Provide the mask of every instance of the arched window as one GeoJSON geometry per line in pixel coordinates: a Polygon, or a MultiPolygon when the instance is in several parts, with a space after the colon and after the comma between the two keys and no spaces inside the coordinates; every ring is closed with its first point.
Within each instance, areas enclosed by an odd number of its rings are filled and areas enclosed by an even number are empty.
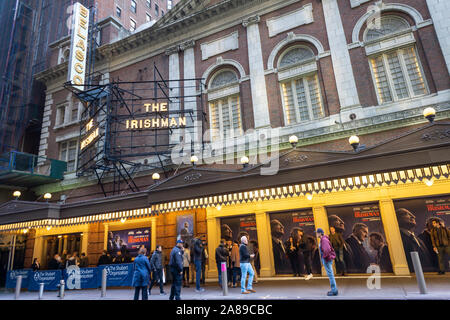
{"type": "Polygon", "coordinates": [[[242,125],[242,121],[240,105],[239,88],[239,83],[237,74],[231,70],[226,69],[214,75],[210,81],[208,89],[208,97],[210,117],[211,138],[213,141],[222,138],[237,136],[243,134],[242,125]]]}
{"type": "Polygon", "coordinates": [[[382,104],[410,98],[426,94],[428,92],[421,65],[416,52],[415,40],[408,22],[401,17],[389,15],[374,20],[368,27],[365,32],[364,37],[365,45],[376,88],[379,101],[382,104]]]}
{"type": "Polygon", "coordinates": [[[285,119],[285,123],[289,125],[320,118],[324,116],[324,112],[317,71],[317,66],[314,53],[309,48],[302,46],[298,46],[289,49],[281,55],[278,65],[278,76],[280,83],[283,101],[285,119]]]}

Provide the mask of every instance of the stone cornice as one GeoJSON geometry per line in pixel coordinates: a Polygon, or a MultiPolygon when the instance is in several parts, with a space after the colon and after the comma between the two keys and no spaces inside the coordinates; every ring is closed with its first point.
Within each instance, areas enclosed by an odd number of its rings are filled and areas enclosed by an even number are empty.
{"type": "Polygon", "coordinates": [[[242,25],[245,27],[248,27],[250,25],[259,23],[260,19],[260,17],[259,15],[256,15],[249,17],[245,19],[242,21],[242,25]]]}
{"type": "Polygon", "coordinates": [[[65,62],[58,65],[43,71],[35,75],[35,79],[42,82],[46,83],[52,80],[57,79],[65,75],[67,75],[68,67],[68,61],[65,62]]]}

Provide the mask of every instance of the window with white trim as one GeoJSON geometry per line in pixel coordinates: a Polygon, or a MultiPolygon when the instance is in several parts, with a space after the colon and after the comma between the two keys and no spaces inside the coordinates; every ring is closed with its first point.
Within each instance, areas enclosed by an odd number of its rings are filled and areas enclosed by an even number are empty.
{"type": "Polygon", "coordinates": [[[59,156],[60,154],[59,160],[67,162],[67,173],[74,172],[76,169],[77,162],[78,146],[78,140],[69,140],[71,141],[67,141],[61,142],[59,144],[59,156]]]}
{"type": "Polygon", "coordinates": [[[131,0],[131,4],[130,9],[133,13],[136,13],[137,11],[137,4],[135,0],[131,0]]]}
{"type": "Polygon", "coordinates": [[[325,116],[321,94],[316,61],[314,53],[309,48],[302,46],[298,46],[289,49],[280,57],[278,65],[278,77],[280,83],[285,120],[285,125],[290,125],[321,118],[325,116]]]}
{"type": "Polygon", "coordinates": [[[65,115],[66,109],[66,105],[62,105],[58,107],[57,106],[56,118],[55,125],[58,126],[63,125],[65,122],[66,117],[65,115]]]}
{"type": "Polygon", "coordinates": [[[212,141],[220,139],[243,135],[241,108],[240,107],[239,84],[237,74],[231,70],[223,70],[218,73],[211,79],[208,91],[208,97],[209,105],[211,137],[212,141]]]}
{"type": "Polygon", "coordinates": [[[130,18],[130,31],[133,32],[136,30],[136,21],[134,21],[134,20],[130,18]]]}
{"type": "Polygon", "coordinates": [[[414,37],[408,22],[400,17],[394,16],[384,16],[371,23],[365,32],[364,39],[370,66],[374,81],[375,86],[380,104],[388,103],[411,98],[427,94],[428,90],[416,49],[414,37]]]}

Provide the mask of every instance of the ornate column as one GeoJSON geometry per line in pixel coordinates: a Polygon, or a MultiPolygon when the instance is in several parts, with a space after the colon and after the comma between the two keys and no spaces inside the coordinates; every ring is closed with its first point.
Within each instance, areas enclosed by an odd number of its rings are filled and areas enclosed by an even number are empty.
{"type": "Polygon", "coordinates": [[[360,105],[359,99],[349,53],[348,48],[337,0],[323,0],[322,4],[325,20],[332,61],[341,108],[342,109],[349,108],[360,105]]]}
{"type": "Polygon", "coordinates": [[[274,269],[272,256],[270,253],[272,252],[270,232],[270,225],[268,215],[265,211],[256,211],[255,213],[258,239],[258,243],[260,259],[261,266],[260,275],[262,277],[271,277],[274,273],[274,269]]]}
{"type": "Polygon", "coordinates": [[[447,67],[447,70],[450,74],[450,20],[447,13],[450,12],[450,2],[443,0],[426,0],[428,7],[434,26],[437,36],[447,67]]]}
{"type": "Polygon", "coordinates": [[[261,41],[259,29],[259,23],[260,19],[258,15],[243,20],[243,26],[247,28],[247,42],[249,65],[249,71],[251,90],[254,118],[255,128],[270,127],[270,120],[266,86],[264,70],[264,66],[262,54],[261,41]]]}
{"type": "MultiPolygon", "coordinates": [[[[169,48],[164,53],[169,56],[169,80],[176,80],[180,79],[179,53],[180,49],[178,45],[173,47],[169,48]]],[[[179,83],[175,81],[176,82],[169,81],[169,97],[173,103],[169,103],[169,111],[176,110],[180,110],[179,99],[175,98],[180,96],[179,83]]],[[[172,130],[170,137],[170,143],[179,143],[179,138],[180,134],[179,130],[172,130]]]]}
{"type": "Polygon", "coordinates": [[[388,198],[384,198],[379,201],[380,213],[386,237],[386,240],[388,247],[393,269],[395,275],[410,275],[409,269],[407,263],[397,219],[395,212],[395,208],[392,199],[388,198]]]}

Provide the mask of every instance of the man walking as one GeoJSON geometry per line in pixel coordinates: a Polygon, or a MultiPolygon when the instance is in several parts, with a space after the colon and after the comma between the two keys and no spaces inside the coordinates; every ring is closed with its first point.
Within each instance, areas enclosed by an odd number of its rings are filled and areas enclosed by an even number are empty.
{"type": "Polygon", "coordinates": [[[335,252],[332,247],[329,239],[324,233],[323,229],[318,228],[316,233],[320,240],[319,247],[322,263],[325,269],[330,282],[331,290],[327,294],[327,296],[334,296],[338,295],[338,291],[334,276],[332,265],[334,260],[336,256],[335,252]]]}
{"type": "Polygon", "coordinates": [[[446,259],[446,255],[450,257],[450,230],[443,225],[440,220],[436,218],[432,220],[432,225],[433,227],[431,231],[431,238],[434,252],[438,255],[439,270],[438,274],[445,274],[446,264],[447,266],[446,259]]]}
{"type": "Polygon", "coordinates": [[[241,236],[241,244],[239,250],[240,261],[241,275],[241,294],[248,294],[252,292],[256,292],[252,287],[252,283],[254,275],[254,271],[250,262],[250,258],[254,258],[254,254],[250,254],[247,247],[248,243],[248,240],[246,236],[241,236]],[[249,273],[249,277],[247,286],[247,290],[245,284],[247,275],[247,271],[249,273]]]}
{"type": "Polygon", "coordinates": [[[181,292],[182,279],[183,267],[183,240],[177,240],[176,245],[172,250],[170,254],[170,258],[169,265],[172,276],[172,283],[170,295],[169,300],[173,300],[175,297],[175,300],[181,300],[180,294],[181,292]]]}
{"type": "Polygon", "coordinates": [[[149,289],[149,295],[151,294],[151,290],[156,281],[159,281],[160,291],[160,295],[167,295],[164,291],[163,275],[162,254],[162,247],[161,245],[157,245],[155,250],[152,255],[150,262],[151,267],[152,271],[152,278],[149,289]]]}

